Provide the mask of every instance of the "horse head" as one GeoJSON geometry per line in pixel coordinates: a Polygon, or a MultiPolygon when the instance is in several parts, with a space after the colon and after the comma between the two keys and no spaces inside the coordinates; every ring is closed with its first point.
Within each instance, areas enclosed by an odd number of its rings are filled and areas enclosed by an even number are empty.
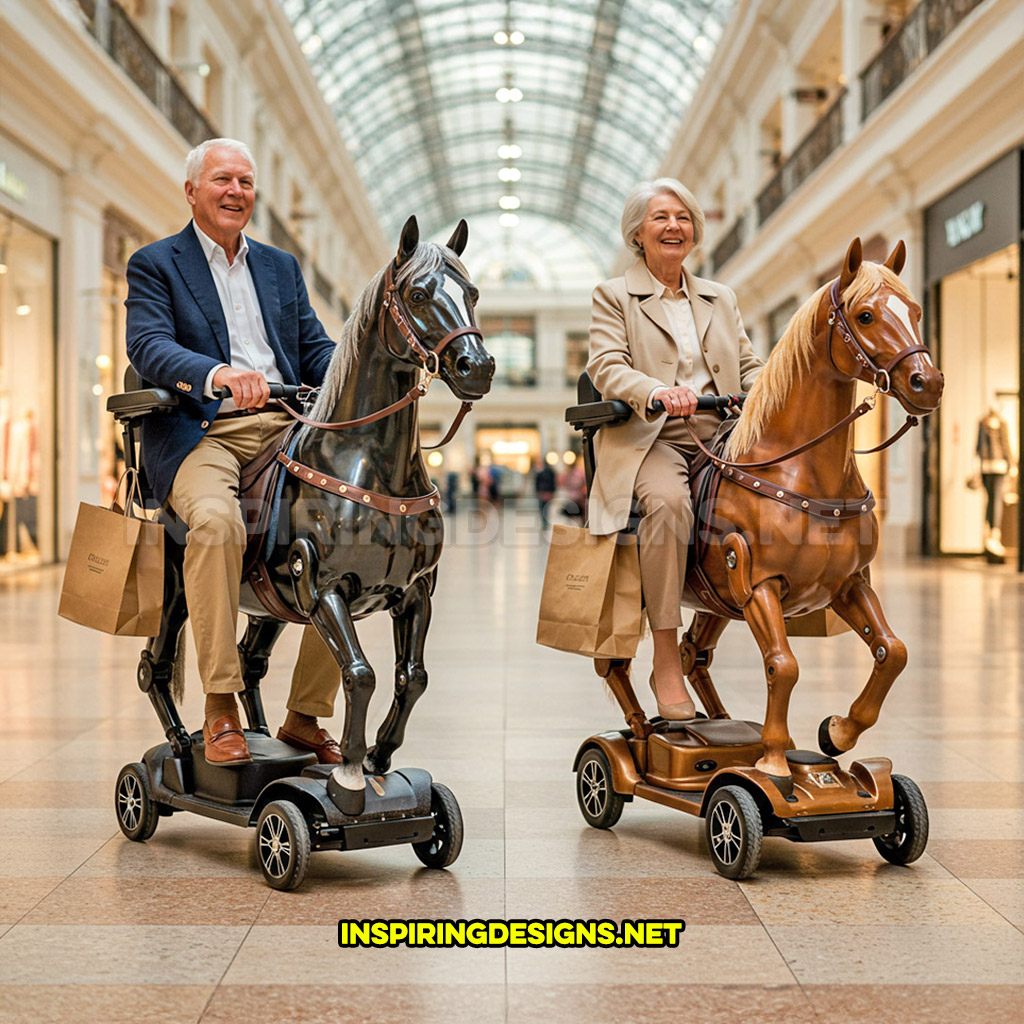
{"type": "Polygon", "coordinates": [[[931,412],[939,405],[943,388],[943,376],[934,364],[919,332],[922,309],[898,277],[905,263],[906,249],[901,239],[883,264],[863,262],[860,238],[854,238],[848,249],[839,277],[826,293],[829,309],[828,353],[834,367],[846,376],[859,378],[875,384],[880,392],[894,396],[909,414],[920,416],[931,412]]]}
{"type": "Polygon", "coordinates": [[[385,277],[385,294],[380,313],[379,334],[389,351],[401,361],[422,366],[433,376],[439,376],[457,397],[466,401],[478,400],[489,391],[496,363],[485,347],[482,335],[475,323],[473,310],[479,294],[459,258],[469,237],[466,221],[461,219],[445,246],[420,241],[417,220],[412,215],[403,228],[396,256],[385,277]]]}

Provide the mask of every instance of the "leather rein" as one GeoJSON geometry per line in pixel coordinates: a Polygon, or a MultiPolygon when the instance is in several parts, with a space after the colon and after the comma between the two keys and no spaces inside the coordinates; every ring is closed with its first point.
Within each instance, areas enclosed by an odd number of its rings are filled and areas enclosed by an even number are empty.
{"type": "MultiPolygon", "coordinates": [[[[835,334],[859,366],[855,378],[874,384],[876,390],[845,417],[818,436],[775,458],[746,463],[730,462],[711,452],[697,436],[687,418],[684,423],[697,447],[729,480],[754,492],[770,497],[794,508],[825,518],[850,518],[865,514],[874,508],[875,500],[870,489],[860,499],[814,499],[771,483],[750,473],[750,469],[770,467],[786,461],[818,445],[875,408],[878,394],[889,394],[891,390],[891,373],[904,358],[916,353],[930,351],[921,343],[903,348],[883,367],[866,351],[851,328],[843,312],[839,277],[830,285],[827,351],[830,363],[837,372],[848,376],[836,363],[832,353],[833,339],[835,334]]],[[[883,443],[870,449],[854,450],[857,455],[877,453],[889,447],[920,422],[919,417],[908,414],[905,423],[883,443]]]]}
{"type": "MultiPolygon", "coordinates": [[[[365,416],[345,421],[317,421],[297,412],[283,402],[276,403],[297,421],[314,428],[326,430],[342,430],[362,426],[384,419],[424,397],[433,381],[440,376],[440,354],[455,338],[472,334],[483,340],[482,332],[475,326],[463,326],[448,332],[431,351],[422,344],[404,308],[394,280],[394,262],[388,264],[384,278],[384,292],[377,321],[377,331],[381,344],[394,356],[386,342],[387,314],[417,359],[426,376],[396,402],[365,416]]],[[[290,473],[301,481],[390,515],[414,515],[437,508],[440,503],[437,487],[423,496],[395,497],[359,488],[354,485],[315,470],[291,458],[283,451],[278,451],[275,458],[290,473]]],[[[428,450],[442,447],[453,438],[466,415],[471,411],[474,403],[464,400],[457,415],[442,439],[436,445],[420,446],[428,450]]]]}

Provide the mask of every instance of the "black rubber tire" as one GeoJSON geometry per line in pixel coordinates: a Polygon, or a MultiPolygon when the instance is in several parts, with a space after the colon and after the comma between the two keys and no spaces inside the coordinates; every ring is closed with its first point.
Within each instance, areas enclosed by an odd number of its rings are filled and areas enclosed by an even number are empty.
{"type": "Polygon", "coordinates": [[[431,787],[431,812],[434,818],[434,829],[430,839],[419,843],[412,843],[413,850],[420,861],[429,868],[441,869],[449,867],[458,857],[461,851],[464,835],[464,827],[460,808],[454,794],[443,784],[432,782],[431,787]]]}
{"type": "Polygon", "coordinates": [[[142,842],[150,839],[156,830],[158,819],[158,808],[152,797],[147,767],[140,763],[133,763],[125,766],[119,774],[115,789],[115,810],[119,826],[128,839],[137,842],[142,842]]]}
{"type": "Polygon", "coordinates": [[[623,797],[614,790],[612,773],[608,759],[603,750],[593,746],[583,754],[577,769],[576,791],[578,803],[584,819],[593,827],[608,830],[616,824],[621,816],[625,802],[623,797]]]}
{"type": "Polygon", "coordinates": [[[310,853],[310,841],[309,828],[305,818],[296,804],[288,800],[275,800],[265,806],[258,819],[255,839],[256,853],[264,878],[271,887],[284,891],[294,890],[301,884],[307,871],[310,853]]]}
{"type": "Polygon", "coordinates": [[[883,858],[896,865],[907,865],[918,859],[923,853],[927,844],[929,829],[929,823],[927,807],[920,789],[909,777],[893,774],[892,779],[894,794],[894,809],[896,813],[896,828],[893,833],[873,838],[873,843],[883,858]]]}
{"type": "Polygon", "coordinates": [[[717,790],[710,799],[705,820],[705,832],[710,856],[718,872],[727,878],[737,880],[749,877],[756,869],[760,860],[763,837],[763,826],[760,812],[754,799],[746,790],[736,785],[727,785],[717,790]]]}

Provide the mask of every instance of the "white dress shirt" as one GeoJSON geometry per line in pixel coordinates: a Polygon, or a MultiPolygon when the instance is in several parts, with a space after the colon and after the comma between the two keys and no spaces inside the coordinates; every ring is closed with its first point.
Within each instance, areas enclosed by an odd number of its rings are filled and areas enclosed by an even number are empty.
{"type": "MultiPolygon", "coordinates": [[[[201,230],[193,220],[193,227],[208,261],[227,326],[230,346],[231,368],[260,371],[269,382],[282,382],[282,377],[273,351],[270,346],[255,287],[247,262],[248,244],[246,237],[241,234],[239,249],[233,262],[229,263],[225,250],[201,230]]],[[[206,398],[213,398],[213,377],[220,368],[229,364],[221,363],[214,367],[208,375],[204,387],[206,398]]],[[[233,399],[225,399],[220,408],[220,413],[236,409],[233,399]]]]}
{"type": "MultiPolygon", "coordinates": [[[[714,393],[714,382],[700,345],[689,299],[683,286],[674,291],[656,278],[647,267],[654,294],[659,297],[679,353],[679,358],[675,382],[675,386],[688,386],[699,396],[706,393],[714,393]]],[[[648,398],[648,408],[657,395],[663,388],[654,388],[648,398]]]]}

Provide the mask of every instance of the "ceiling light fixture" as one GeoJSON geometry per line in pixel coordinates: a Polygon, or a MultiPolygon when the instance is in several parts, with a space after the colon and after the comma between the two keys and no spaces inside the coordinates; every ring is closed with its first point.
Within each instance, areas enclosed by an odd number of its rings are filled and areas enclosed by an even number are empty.
{"type": "Polygon", "coordinates": [[[498,179],[504,182],[515,182],[521,179],[521,172],[518,168],[512,167],[501,167],[498,172],[498,179]]]}
{"type": "Polygon", "coordinates": [[[517,196],[511,195],[505,195],[499,198],[499,207],[504,210],[515,210],[519,208],[521,204],[520,200],[517,196]]]}

